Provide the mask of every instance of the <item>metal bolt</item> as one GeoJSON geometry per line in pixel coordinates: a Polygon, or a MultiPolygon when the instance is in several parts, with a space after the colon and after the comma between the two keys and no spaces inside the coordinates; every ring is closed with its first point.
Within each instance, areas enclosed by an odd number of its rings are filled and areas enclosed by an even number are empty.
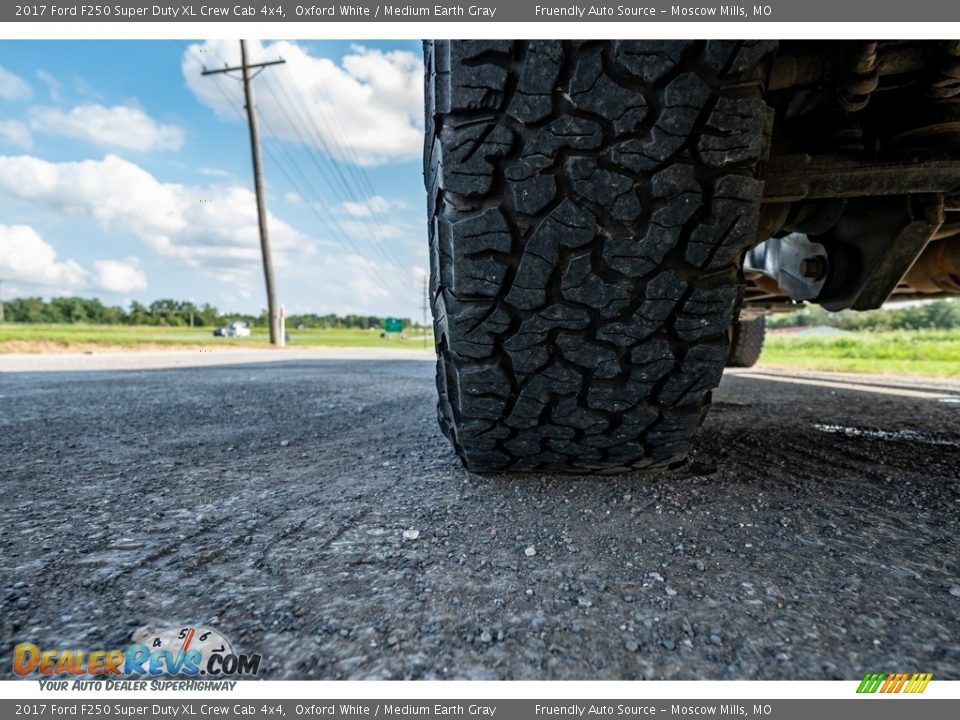
{"type": "Polygon", "coordinates": [[[821,256],[813,256],[815,257],[806,258],[801,261],[800,268],[801,275],[806,278],[814,281],[822,279],[826,275],[827,267],[826,259],[821,256]]]}

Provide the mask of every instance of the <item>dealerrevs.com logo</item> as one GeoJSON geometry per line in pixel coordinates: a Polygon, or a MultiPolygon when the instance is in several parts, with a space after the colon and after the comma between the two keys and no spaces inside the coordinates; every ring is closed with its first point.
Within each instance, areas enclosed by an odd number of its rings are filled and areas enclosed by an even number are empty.
{"type": "Polygon", "coordinates": [[[38,674],[42,676],[147,677],[171,676],[206,677],[254,676],[258,673],[261,660],[260,654],[236,654],[229,641],[217,630],[196,626],[156,630],[150,628],[125,649],[104,650],[42,649],[33,643],[20,643],[14,648],[13,669],[15,674],[22,677],[38,674]]]}

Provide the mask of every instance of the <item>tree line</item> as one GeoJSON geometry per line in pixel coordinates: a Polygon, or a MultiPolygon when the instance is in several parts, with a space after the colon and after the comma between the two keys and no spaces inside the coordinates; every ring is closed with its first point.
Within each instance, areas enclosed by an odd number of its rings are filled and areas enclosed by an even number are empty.
{"type": "MultiPolygon", "coordinates": [[[[98,298],[60,297],[45,300],[40,297],[26,297],[3,301],[5,322],[61,324],[81,323],[115,325],[140,325],[182,327],[213,327],[241,320],[251,326],[268,327],[267,314],[265,310],[258,315],[224,312],[207,303],[199,304],[171,299],[159,299],[147,305],[132,301],[128,308],[114,305],[104,305],[98,298]]],[[[340,316],[332,313],[323,315],[311,313],[286,316],[287,327],[382,329],[384,319],[380,316],[351,314],[340,316]]],[[[407,317],[404,321],[406,326],[413,326],[407,317]]]]}
{"type": "MultiPolygon", "coordinates": [[[[105,305],[97,298],[61,297],[45,300],[39,296],[4,300],[4,314],[6,322],[59,324],[86,323],[90,324],[212,327],[242,320],[251,326],[266,327],[268,323],[265,309],[258,315],[222,311],[207,303],[199,304],[171,299],[159,299],[147,305],[132,301],[128,307],[105,305]]],[[[833,314],[817,306],[808,305],[794,312],[772,315],[768,320],[769,327],[783,327],[824,325],[849,330],[903,330],[960,328],[960,300],[940,300],[906,307],[896,307],[864,312],[845,311],[833,314]]],[[[382,329],[384,318],[379,316],[351,314],[346,315],[306,313],[287,316],[287,327],[382,329]]],[[[403,323],[408,327],[418,327],[406,317],[403,323]]]]}
{"type": "Polygon", "coordinates": [[[847,311],[829,312],[818,306],[809,305],[793,312],[773,315],[768,318],[768,325],[772,327],[827,326],[854,331],[864,330],[873,331],[898,330],[949,329],[960,328],[960,300],[939,300],[905,307],[893,307],[863,312],[847,311]]]}

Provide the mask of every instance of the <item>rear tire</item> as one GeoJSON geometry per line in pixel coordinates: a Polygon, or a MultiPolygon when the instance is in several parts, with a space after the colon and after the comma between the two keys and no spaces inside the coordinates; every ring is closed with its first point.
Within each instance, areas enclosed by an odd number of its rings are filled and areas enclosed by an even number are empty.
{"type": "Polygon", "coordinates": [[[765,339],[766,323],[766,317],[762,316],[751,320],[738,322],[733,325],[731,331],[731,342],[730,353],[727,363],[727,367],[751,367],[756,364],[762,352],[765,339]]]}
{"type": "Polygon", "coordinates": [[[425,43],[426,83],[425,181],[427,185],[440,425],[468,469],[480,472],[511,470],[616,471],[675,463],[684,457],[729,355],[728,330],[739,304],[738,268],[746,249],[755,243],[762,184],[758,177],[769,134],[769,114],[752,71],[775,49],[771,42],[604,41],[588,42],[433,41],[425,43]]]}

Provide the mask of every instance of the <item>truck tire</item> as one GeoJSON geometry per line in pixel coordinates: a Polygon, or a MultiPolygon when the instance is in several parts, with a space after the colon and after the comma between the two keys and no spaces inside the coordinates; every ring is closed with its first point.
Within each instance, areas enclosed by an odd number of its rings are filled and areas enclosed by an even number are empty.
{"type": "Polygon", "coordinates": [[[738,322],[733,324],[731,331],[731,340],[730,353],[727,363],[727,367],[751,367],[755,365],[761,354],[765,340],[766,322],[766,317],[762,316],[751,320],[738,322]]]}
{"type": "Polygon", "coordinates": [[[439,423],[468,470],[479,472],[513,471],[612,472],[678,463],[685,455],[729,355],[728,331],[741,297],[738,275],[744,252],[755,243],[762,188],[759,170],[769,138],[770,115],[754,72],[776,48],[772,42],[691,41],[429,41],[424,44],[426,123],[424,159],[431,259],[431,301],[435,327],[439,423]]]}

